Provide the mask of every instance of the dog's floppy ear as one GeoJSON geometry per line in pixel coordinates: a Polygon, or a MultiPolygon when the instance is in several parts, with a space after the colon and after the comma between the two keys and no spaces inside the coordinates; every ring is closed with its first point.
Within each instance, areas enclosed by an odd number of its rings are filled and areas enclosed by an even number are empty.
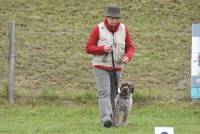
{"type": "Polygon", "coordinates": [[[134,87],[132,83],[127,84],[129,85],[131,92],[132,94],[134,91],[134,87]]]}

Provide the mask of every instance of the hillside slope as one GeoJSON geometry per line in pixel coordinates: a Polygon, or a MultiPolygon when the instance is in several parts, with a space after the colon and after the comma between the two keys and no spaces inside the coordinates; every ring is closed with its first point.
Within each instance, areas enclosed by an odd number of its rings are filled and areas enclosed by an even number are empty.
{"type": "MultiPolygon", "coordinates": [[[[92,56],[85,53],[85,44],[90,32],[95,25],[103,20],[103,15],[105,7],[111,2],[108,0],[103,0],[100,2],[95,1],[63,0],[56,1],[52,0],[36,0],[32,1],[26,0],[0,0],[0,80],[0,96],[6,97],[7,69],[7,51],[8,47],[7,30],[7,22],[11,20],[16,20],[16,54],[15,87],[16,95],[26,98],[37,96],[47,99],[79,99],[83,100],[94,97],[95,92],[95,82],[92,70],[91,62],[92,56]],[[85,95],[86,98],[80,98],[85,95]]],[[[132,81],[135,85],[136,89],[136,93],[139,97],[148,96],[155,98],[178,99],[189,98],[190,88],[190,72],[191,38],[191,29],[192,23],[196,23],[200,22],[200,17],[198,13],[200,6],[199,0],[193,0],[191,1],[185,0],[122,0],[118,2],[122,8],[122,12],[123,18],[120,20],[127,25],[134,41],[136,48],[136,52],[134,58],[130,64],[125,67],[124,73],[122,79],[132,81]]]]}

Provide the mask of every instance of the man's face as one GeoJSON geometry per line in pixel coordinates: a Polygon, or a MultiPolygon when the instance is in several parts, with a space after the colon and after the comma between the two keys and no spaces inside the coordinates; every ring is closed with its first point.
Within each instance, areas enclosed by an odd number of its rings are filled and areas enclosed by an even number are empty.
{"type": "Polygon", "coordinates": [[[107,17],[108,24],[112,26],[114,26],[119,22],[119,18],[117,17],[107,17]]]}

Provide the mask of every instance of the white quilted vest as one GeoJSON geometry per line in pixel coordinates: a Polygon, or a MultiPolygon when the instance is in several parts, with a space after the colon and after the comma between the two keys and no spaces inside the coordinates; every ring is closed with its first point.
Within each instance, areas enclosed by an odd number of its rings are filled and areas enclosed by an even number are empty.
{"type": "MultiPolygon", "coordinates": [[[[104,22],[98,24],[99,30],[99,40],[97,45],[99,46],[104,45],[108,46],[112,46],[114,58],[115,68],[122,68],[122,63],[121,63],[123,56],[124,58],[125,52],[125,37],[126,39],[125,25],[121,23],[120,24],[119,29],[113,34],[110,32],[104,24],[104,22]]],[[[93,55],[93,65],[100,65],[108,67],[113,67],[112,62],[112,58],[111,53],[106,53],[108,54],[97,55],[93,55]]]]}

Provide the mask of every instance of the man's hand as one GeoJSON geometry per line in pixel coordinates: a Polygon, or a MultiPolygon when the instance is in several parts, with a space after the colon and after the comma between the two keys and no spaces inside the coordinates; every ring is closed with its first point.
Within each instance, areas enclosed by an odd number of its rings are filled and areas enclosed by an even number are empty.
{"type": "Polygon", "coordinates": [[[126,56],[124,56],[122,60],[123,65],[124,64],[127,64],[129,62],[129,58],[126,56]]]}
{"type": "Polygon", "coordinates": [[[112,47],[110,46],[104,46],[104,51],[108,53],[112,51],[112,47]]]}

